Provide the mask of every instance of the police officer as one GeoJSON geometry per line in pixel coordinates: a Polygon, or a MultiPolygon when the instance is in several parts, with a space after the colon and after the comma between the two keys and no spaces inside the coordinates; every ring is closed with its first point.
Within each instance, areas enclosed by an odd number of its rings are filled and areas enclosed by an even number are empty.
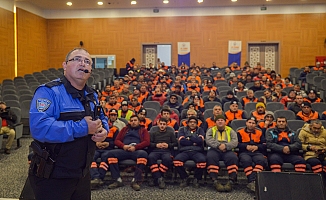
{"type": "Polygon", "coordinates": [[[37,89],[31,102],[30,115],[30,127],[32,136],[34,140],[31,145],[34,153],[30,167],[29,174],[29,179],[35,195],[35,199],[45,199],[49,200],[66,199],[87,200],[91,199],[90,185],[90,165],[94,155],[96,142],[101,142],[106,138],[108,129],[107,119],[100,108],[98,101],[97,93],[91,88],[86,85],[91,72],[92,60],[89,53],[84,48],[75,48],[68,53],[63,63],[64,75],[63,77],[41,86],[37,89]]]}

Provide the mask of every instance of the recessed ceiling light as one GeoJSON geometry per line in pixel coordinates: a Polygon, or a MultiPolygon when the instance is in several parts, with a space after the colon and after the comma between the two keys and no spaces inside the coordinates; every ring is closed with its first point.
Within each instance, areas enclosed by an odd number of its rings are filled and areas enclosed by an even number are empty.
{"type": "Polygon", "coordinates": [[[232,2],[236,2],[238,0],[231,0],[232,2]]]}
{"type": "Polygon", "coordinates": [[[268,2],[273,0],[266,0],[268,2]]]}
{"type": "Polygon", "coordinates": [[[163,0],[164,5],[165,4],[168,4],[169,2],[169,0],[163,0]]]}
{"type": "Polygon", "coordinates": [[[98,5],[103,5],[103,2],[97,2],[98,5]]]}
{"type": "Polygon", "coordinates": [[[204,1],[202,0],[198,0],[198,3],[202,3],[204,1]]]}
{"type": "Polygon", "coordinates": [[[131,1],[131,5],[134,5],[138,3],[135,1],[131,1]]]}
{"type": "Polygon", "coordinates": [[[68,6],[72,6],[72,2],[68,2],[66,3],[68,6]]]}

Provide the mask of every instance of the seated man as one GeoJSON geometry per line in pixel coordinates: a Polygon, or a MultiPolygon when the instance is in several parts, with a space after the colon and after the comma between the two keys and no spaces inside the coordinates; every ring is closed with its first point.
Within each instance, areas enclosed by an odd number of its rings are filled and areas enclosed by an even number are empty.
{"type": "Polygon", "coordinates": [[[258,98],[254,97],[254,93],[253,90],[248,90],[247,92],[247,96],[241,98],[241,101],[240,101],[243,107],[245,107],[246,104],[250,102],[258,102],[258,98]]]}
{"type": "Polygon", "coordinates": [[[262,130],[263,134],[265,134],[266,130],[270,128],[275,128],[276,126],[275,118],[274,113],[270,111],[266,111],[266,113],[264,119],[265,120],[263,120],[258,123],[258,127],[262,130]]]}
{"type": "Polygon", "coordinates": [[[259,101],[264,103],[267,104],[269,102],[277,102],[278,100],[278,98],[272,95],[272,92],[269,88],[264,90],[264,94],[259,100],[259,101]]]}
{"type": "Polygon", "coordinates": [[[6,106],[6,103],[1,101],[0,104],[0,116],[2,119],[2,126],[0,132],[0,134],[4,134],[8,135],[8,137],[5,149],[5,154],[10,154],[10,150],[15,137],[15,135],[14,124],[15,124],[17,120],[17,118],[16,114],[10,109],[11,108],[6,106]]]}
{"type": "Polygon", "coordinates": [[[190,116],[187,121],[188,123],[186,127],[181,127],[178,132],[179,150],[180,153],[176,156],[173,162],[176,169],[180,176],[181,180],[180,187],[186,187],[189,183],[189,179],[184,166],[184,162],[191,159],[196,163],[196,168],[194,174],[195,180],[194,178],[193,183],[194,187],[199,187],[199,182],[202,178],[203,173],[206,167],[206,158],[204,154],[204,140],[205,134],[202,128],[197,126],[198,120],[195,116],[190,116]]]}
{"type": "Polygon", "coordinates": [[[281,168],[284,162],[288,162],[294,165],[296,172],[305,172],[306,168],[306,163],[304,159],[299,155],[299,150],[302,149],[301,142],[298,137],[296,133],[288,128],[287,123],[287,119],[284,117],[278,117],[276,120],[276,127],[271,130],[266,132],[267,149],[271,149],[271,153],[268,156],[270,167],[272,172],[281,172],[281,168]]]}
{"type": "Polygon", "coordinates": [[[159,186],[160,190],[165,188],[165,183],[163,177],[165,172],[172,167],[172,160],[173,162],[172,152],[174,149],[174,147],[178,145],[175,135],[174,131],[167,131],[167,121],[164,117],[158,120],[158,126],[159,130],[150,134],[150,144],[151,152],[148,157],[148,163],[150,167],[152,174],[153,179],[154,177],[154,184],[159,186]],[[159,165],[157,162],[160,158],[162,161],[159,165]]]}
{"type": "Polygon", "coordinates": [[[207,130],[206,135],[206,143],[209,147],[207,154],[207,166],[208,164],[207,170],[210,176],[214,182],[214,186],[218,192],[229,192],[232,190],[232,186],[237,180],[238,162],[238,158],[232,150],[238,145],[238,140],[236,132],[231,128],[226,125],[225,117],[222,115],[218,115],[215,119],[217,125],[207,130]],[[226,185],[223,186],[218,180],[218,173],[220,168],[219,163],[220,160],[224,162],[227,168],[229,176],[229,180],[226,185]]]}
{"type": "Polygon", "coordinates": [[[118,128],[114,126],[109,121],[109,126],[110,128],[106,139],[102,142],[97,142],[96,145],[96,149],[91,166],[90,172],[91,176],[91,189],[96,189],[104,183],[103,181],[104,179],[109,166],[108,165],[108,154],[110,149],[111,151],[114,147],[114,141],[119,132],[118,128]],[[97,162],[97,159],[99,159],[100,157],[100,162],[98,166],[97,162]]]}
{"type": "Polygon", "coordinates": [[[175,108],[176,109],[181,113],[183,109],[183,106],[180,104],[179,104],[177,95],[175,94],[171,94],[168,101],[164,104],[167,105],[171,108],[175,108]]]}
{"type": "Polygon", "coordinates": [[[140,125],[145,127],[148,131],[150,130],[152,126],[152,122],[151,119],[147,118],[146,117],[147,112],[145,108],[141,108],[143,109],[140,109],[138,113],[138,117],[140,121],[140,125]]]}
{"type": "Polygon", "coordinates": [[[108,101],[105,105],[105,113],[108,117],[108,112],[110,109],[114,109],[118,110],[120,108],[121,104],[117,102],[116,96],[112,95],[110,95],[108,99],[108,101]]]}
{"type": "Polygon", "coordinates": [[[130,119],[130,118],[134,113],[133,111],[128,109],[128,103],[127,101],[123,101],[121,104],[121,107],[118,111],[118,118],[125,118],[128,122],[130,119]]]}
{"type": "Polygon", "coordinates": [[[303,96],[300,94],[296,94],[294,101],[294,103],[292,103],[288,106],[288,110],[290,110],[294,112],[296,114],[300,111],[302,110],[302,104],[304,101],[303,96]]]}
{"type": "Polygon", "coordinates": [[[296,118],[298,120],[302,120],[308,123],[310,123],[310,121],[316,119],[320,119],[319,113],[316,111],[312,110],[311,104],[308,102],[303,102],[302,106],[302,110],[297,113],[296,118]]]}
{"type": "Polygon", "coordinates": [[[302,143],[302,148],[304,151],[304,158],[308,164],[310,164],[311,168],[314,173],[319,173],[323,174],[324,181],[326,178],[325,172],[326,166],[325,154],[326,148],[326,131],[322,125],[321,121],[319,120],[312,120],[310,124],[305,124],[301,130],[299,134],[299,138],[302,143]]]}
{"type": "Polygon", "coordinates": [[[250,118],[252,117],[256,118],[257,121],[264,120],[264,119],[266,112],[266,107],[264,103],[260,102],[259,101],[256,105],[256,110],[252,112],[250,118]]]}
{"type": "Polygon", "coordinates": [[[211,89],[208,95],[209,96],[205,96],[204,95],[203,100],[204,103],[209,102],[219,102],[221,103],[220,99],[217,97],[217,95],[216,91],[212,90],[211,89]]]}
{"type": "Polygon", "coordinates": [[[256,128],[257,123],[255,118],[249,118],[246,123],[246,127],[239,130],[237,133],[239,144],[238,143],[239,153],[239,161],[243,167],[248,180],[248,184],[247,187],[255,193],[255,184],[256,176],[257,172],[261,172],[263,170],[267,167],[267,161],[264,155],[266,152],[266,140],[264,135],[262,131],[257,129],[256,128]]]}
{"type": "Polygon", "coordinates": [[[232,101],[230,104],[229,110],[225,112],[226,120],[226,125],[230,125],[231,122],[236,119],[236,120],[241,119],[245,119],[247,118],[246,114],[243,110],[239,110],[238,107],[238,102],[236,101],[232,101]]]}
{"type": "MultiPolygon", "coordinates": [[[[173,110],[172,111],[168,105],[165,105],[161,108],[163,109],[167,109],[171,111],[171,115],[170,113],[171,119],[175,119],[178,123],[179,125],[179,118],[178,114],[176,114],[173,110]]],[[[162,117],[161,112],[156,116],[155,120],[154,118],[154,124],[152,125],[157,125],[157,121],[162,117]]]]}
{"type": "Polygon", "coordinates": [[[130,124],[122,129],[119,133],[114,143],[119,149],[110,150],[108,154],[108,161],[111,173],[112,178],[115,179],[115,182],[109,185],[107,188],[112,189],[123,186],[122,180],[120,176],[120,173],[118,164],[119,160],[133,159],[137,163],[135,172],[134,177],[132,181],[131,186],[134,190],[139,191],[141,186],[139,184],[142,179],[142,173],[147,163],[147,159],[148,155],[144,149],[150,145],[150,136],[148,132],[144,127],[140,126],[140,122],[138,116],[134,115],[130,117],[130,124]]]}
{"type": "Polygon", "coordinates": [[[310,103],[316,103],[323,102],[323,100],[317,96],[317,94],[316,90],[310,90],[307,97],[303,99],[305,100],[303,101],[306,101],[310,103]]]}
{"type": "Polygon", "coordinates": [[[112,110],[109,110],[109,116],[108,123],[113,124],[111,125],[117,127],[119,131],[124,127],[127,125],[122,121],[119,119],[118,118],[118,110],[114,109],[110,109],[112,110]]]}
{"type": "Polygon", "coordinates": [[[188,119],[193,116],[197,118],[198,120],[197,125],[198,126],[204,129],[205,126],[202,120],[198,119],[198,116],[197,112],[193,109],[189,109],[187,112],[187,120],[183,120],[181,124],[180,122],[180,127],[184,126],[185,128],[188,124],[188,119]]]}
{"type": "Polygon", "coordinates": [[[206,119],[206,126],[208,126],[203,129],[206,130],[215,126],[216,125],[215,118],[219,115],[224,115],[221,106],[217,105],[216,104],[213,108],[213,116],[209,118],[206,119]]]}
{"type": "Polygon", "coordinates": [[[134,113],[138,113],[142,107],[142,105],[138,102],[137,98],[132,98],[128,106],[128,109],[134,111],[134,113]]]}
{"type": "Polygon", "coordinates": [[[167,121],[167,126],[173,127],[172,128],[176,131],[178,131],[179,127],[178,122],[174,119],[171,118],[171,110],[169,109],[162,109],[161,111],[161,115],[163,119],[164,117],[167,121]]]}

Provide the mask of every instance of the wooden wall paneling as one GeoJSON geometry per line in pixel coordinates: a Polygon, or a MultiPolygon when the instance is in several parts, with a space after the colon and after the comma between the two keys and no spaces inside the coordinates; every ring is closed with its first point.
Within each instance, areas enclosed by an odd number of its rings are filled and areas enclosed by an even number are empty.
{"type": "MultiPolygon", "coordinates": [[[[320,19],[320,15],[318,14],[302,14],[298,15],[300,21],[298,25],[299,26],[301,30],[310,29],[314,29],[318,28],[320,19]]],[[[324,16],[325,18],[325,15],[324,16]]]]}
{"type": "Polygon", "coordinates": [[[251,16],[250,17],[250,29],[251,33],[253,31],[257,31],[266,30],[267,25],[266,24],[266,16],[264,15],[253,15],[251,16]]]}
{"type": "Polygon", "coordinates": [[[284,30],[285,26],[284,28],[284,15],[267,15],[265,16],[266,20],[266,24],[268,25],[265,30],[267,31],[274,30],[284,30]]]}
{"type": "Polygon", "coordinates": [[[48,55],[47,32],[47,20],[34,14],[33,14],[22,9],[17,8],[17,33],[18,51],[17,58],[18,76],[22,76],[25,74],[43,70],[48,68],[48,55]]]}
{"type": "Polygon", "coordinates": [[[0,83],[5,79],[13,79],[15,75],[14,69],[15,65],[14,50],[14,16],[13,12],[0,8],[0,72],[1,70],[0,77],[0,83]]]}
{"type": "Polygon", "coordinates": [[[299,45],[302,47],[307,46],[317,46],[317,34],[316,30],[312,29],[304,29],[306,30],[302,30],[301,33],[300,41],[299,45]]]}

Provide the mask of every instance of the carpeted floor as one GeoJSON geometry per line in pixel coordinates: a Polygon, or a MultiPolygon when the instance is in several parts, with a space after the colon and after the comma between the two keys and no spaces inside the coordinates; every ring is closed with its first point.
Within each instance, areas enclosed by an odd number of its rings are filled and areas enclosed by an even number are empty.
{"type": "MultiPolygon", "coordinates": [[[[211,183],[204,184],[198,189],[194,188],[190,186],[186,188],[179,188],[178,183],[172,182],[167,183],[167,188],[163,190],[159,189],[156,187],[149,187],[146,181],[141,185],[142,187],[141,191],[133,191],[129,184],[123,187],[113,190],[108,190],[106,185],[99,189],[92,191],[92,200],[104,200],[109,198],[117,200],[134,199],[150,200],[159,198],[161,200],[168,200],[172,199],[185,200],[189,200],[222,199],[239,200],[254,199],[254,193],[250,192],[246,187],[246,178],[240,174],[238,184],[236,185],[231,193],[219,193],[212,187],[211,183]]],[[[5,155],[2,150],[0,154],[0,174],[1,179],[0,190],[0,198],[19,198],[19,197],[27,177],[28,162],[27,164],[28,147],[32,139],[30,138],[21,138],[22,147],[16,150],[12,150],[11,155],[5,155]]]]}

